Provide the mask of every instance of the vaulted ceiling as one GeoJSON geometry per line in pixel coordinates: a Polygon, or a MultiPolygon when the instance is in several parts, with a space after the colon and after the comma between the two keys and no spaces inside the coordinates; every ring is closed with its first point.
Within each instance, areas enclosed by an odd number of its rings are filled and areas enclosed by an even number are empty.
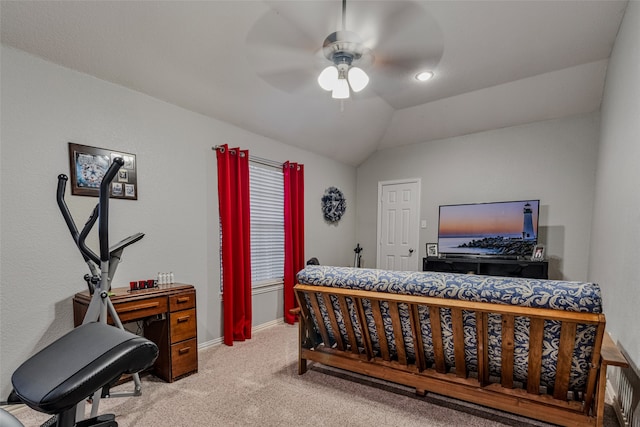
{"type": "Polygon", "coordinates": [[[335,100],[318,86],[315,78],[329,62],[319,53],[326,36],[342,27],[342,1],[1,1],[1,42],[57,63],[263,135],[356,166],[377,150],[598,110],[602,98],[607,62],[628,1],[504,1],[347,1],[345,27],[359,34],[373,53],[374,61],[362,65],[372,78],[368,88],[344,101],[335,100]],[[428,83],[415,81],[416,72],[429,68],[436,74],[428,83]]]}

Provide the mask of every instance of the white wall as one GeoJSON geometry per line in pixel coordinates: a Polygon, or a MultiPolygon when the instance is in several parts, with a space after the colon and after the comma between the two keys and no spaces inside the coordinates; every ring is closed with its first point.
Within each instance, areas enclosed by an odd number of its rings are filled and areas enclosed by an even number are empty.
{"type": "Polygon", "coordinates": [[[602,285],[605,312],[607,319],[607,328],[615,339],[624,347],[636,366],[640,366],[640,334],[638,330],[638,310],[640,306],[640,288],[637,269],[640,258],[640,35],[640,2],[629,1],[613,50],[607,74],[601,116],[601,139],[598,159],[592,239],[590,258],[589,279],[602,285]]]}
{"type": "Polygon", "coordinates": [[[369,266],[374,266],[376,253],[377,182],[405,178],[421,178],[421,219],[427,220],[427,228],[420,231],[420,257],[425,256],[425,243],[437,241],[438,209],[440,205],[451,204],[532,199],[540,199],[540,242],[546,245],[547,255],[550,259],[550,278],[574,280],[586,280],[595,170],[599,131],[599,114],[594,113],[570,118],[546,121],[379,151],[357,168],[357,238],[362,245],[369,266]]]}
{"type": "MultiPolygon", "coordinates": [[[[202,345],[221,337],[217,187],[215,154],[210,147],[224,143],[249,149],[252,155],[280,161],[290,160],[305,163],[306,256],[317,256],[325,264],[347,265],[352,262],[355,239],[355,211],[353,203],[349,204],[344,218],[337,226],[325,224],[320,209],[320,199],[326,187],[341,187],[349,203],[355,199],[355,169],[320,156],[256,135],[220,121],[197,114],[147,96],[50,63],[3,45],[1,53],[1,151],[0,394],[4,400],[10,391],[10,375],[17,366],[30,355],[72,328],[72,296],[86,287],[82,278],[87,271],[54,201],[58,173],[69,173],[67,142],[72,142],[134,153],[137,157],[139,196],[137,201],[113,200],[110,204],[110,227],[111,243],[136,232],[145,232],[145,238],[127,249],[115,279],[114,287],[123,286],[130,280],[152,278],[159,271],[174,271],[177,281],[194,284],[197,290],[198,342],[202,345]]],[[[254,296],[254,326],[282,317],[282,290],[254,296]]],[[[97,198],[70,196],[68,189],[66,199],[79,227],[83,226],[97,198]]]]}

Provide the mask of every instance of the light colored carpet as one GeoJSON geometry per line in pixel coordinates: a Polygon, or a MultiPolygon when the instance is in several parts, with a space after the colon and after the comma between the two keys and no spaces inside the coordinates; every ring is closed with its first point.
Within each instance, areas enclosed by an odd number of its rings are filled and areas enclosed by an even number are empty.
{"type": "MultiPolygon", "coordinates": [[[[547,426],[549,425],[432,394],[422,397],[416,396],[411,389],[311,363],[309,372],[301,376],[297,374],[297,327],[281,324],[257,332],[252,339],[229,347],[222,345],[199,351],[199,373],[169,384],[148,375],[142,378],[143,395],[139,397],[111,398],[101,400],[100,413],[114,413],[120,427],[167,426],[355,426],[429,426],[547,426]]],[[[28,427],[38,426],[50,417],[24,407],[12,412],[28,427]]],[[[132,390],[132,383],[127,383],[113,389],[113,393],[132,390]]],[[[618,426],[614,416],[608,415],[605,426],[618,426]]]]}

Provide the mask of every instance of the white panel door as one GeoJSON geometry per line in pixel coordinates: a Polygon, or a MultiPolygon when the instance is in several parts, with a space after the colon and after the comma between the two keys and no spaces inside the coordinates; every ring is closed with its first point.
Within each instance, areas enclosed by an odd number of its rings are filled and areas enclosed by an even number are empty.
{"type": "Polygon", "coordinates": [[[419,210],[420,180],[415,180],[384,182],[379,183],[378,246],[377,267],[383,269],[409,271],[417,271],[419,266],[418,255],[419,230],[418,226],[419,210]]]}

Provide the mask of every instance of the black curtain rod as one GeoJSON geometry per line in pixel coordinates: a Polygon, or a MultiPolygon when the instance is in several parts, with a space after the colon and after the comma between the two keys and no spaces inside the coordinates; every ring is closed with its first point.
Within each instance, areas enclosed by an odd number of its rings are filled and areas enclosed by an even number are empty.
{"type": "MultiPolygon", "coordinates": [[[[249,155],[249,161],[251,162],[260,164],[266,166],[282,170],[283,163],[279,163],[275,161],[251,155],[249,155]]],[[[220,148],[222,148],[223,147],[218,145],[212,147],[212,150],[216,150],[220,148]]]]}

